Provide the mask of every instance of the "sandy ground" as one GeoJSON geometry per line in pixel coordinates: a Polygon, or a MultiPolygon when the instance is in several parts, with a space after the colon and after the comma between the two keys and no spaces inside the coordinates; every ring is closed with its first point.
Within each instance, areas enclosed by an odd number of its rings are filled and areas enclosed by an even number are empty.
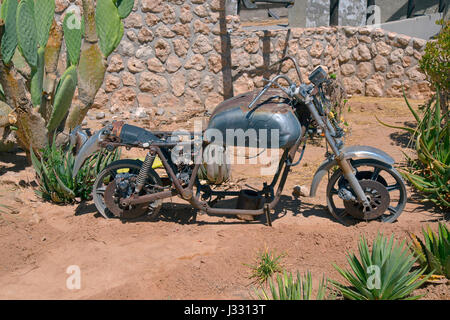
{"type": "MultiPolygon", "coordinates": [[[[273,227],[266,226],[261,221],[247,222],[233,218],[198,215],[196,221],[192,221],[193,211],[188,204],[177,198],[165,202],[161,221],[151,222],[143,220],[125,223],[116,219],[106,220],[98,214],[92,202],[61,206],[43,202],[33,194],[34,172],[27,164],[24,153],[0,154],[0,203],[11,206],[14,210],[0,213],[0,299],[253,299],[255,286],[249,278],[251,271],[247,265],[254,263],[258,253],[266,249],[284,255],[282,266],[289,271],[311,272],[316,282],[323,276],[342,281],[331,263],[346,266],[345,252],[356,250],[359,237],[365,235],[370,241],[380,232],[403,240],[409,231],[420,233],[421,228],[429,224],[434,230],[441,216],[429,206],[418,202],[417,196],[408,188],[410,198],[405,210],[396,223],[363,222],[347,228],[334,220],[327,211],[325,193],[326,181],[321,182],[317,198],[301,197],[297,199],[291,196],[293,185],[310,185],[314,171],[322,161],[325,150],[322,146],[308,145],[302,164],[293,168],[279,204],[273,215],[273,227]],[[69,290],[66,285],[70,276],[67,272],[69,266],[78,266],[81,273],[81,289],[69,290]]],[[[399,125],[413,120],[402,99],[367,98],[355,97],[350,100],[351,111],[346,115],[351,127],[351,134],[345,143],[375,146],[387,152],[400,163],[403,159],[402,151],[406,150],[407,137],[400,131],[381,126],[375,119],[375,114],[385,121],[399,125]]],[[[234,182],[260,187],[263,180],[258,171],[243,166],[234,168],[233,176],[234,182]]],[[[450,299],[449,284],[429,284],[415,292],[425,295],[423,299],[450,299]]],[[[95,129],[101,124],[91,120],[88,125],[95,129]]],[[[414,101],[415,106],[422,101],[414,101]]]]}

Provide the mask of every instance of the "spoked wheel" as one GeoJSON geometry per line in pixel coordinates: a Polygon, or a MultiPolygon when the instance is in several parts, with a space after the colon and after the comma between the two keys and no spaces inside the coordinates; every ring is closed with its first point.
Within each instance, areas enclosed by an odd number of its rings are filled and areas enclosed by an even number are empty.
{"type": "Polygon", "coordinates": [[[352,224],[362,220],[367,221],[374,220],[391,223],[397,220],[406,205],[407,197],[406,188],[403,180],[400,174],[392,167],[380,161],[363,159],[352,161],[352,165],[356,172],[356,176],[363,190],[370,202],[370,206],[366,207],[352,200],[347,200],[341,195],[347,193],[356,196],[348,182],[343,175],[340,168],[333,174],[328,183],[327,190],[327,202],[329,211],[336,219],[345,224],[352,224]]]}
{"type": "MultiPolygon", "coordinates": [[[[162,205],[162,200],[157,200],[150,203],[131,206],[125,208],[121,206],[120,199],[126,198],[134,193],[135,181],[142,165],[142,161],[125,159],[116,161],[107,166],[98,176],[93,187],[93,199],[97,209],[103,217],[110,218],[133,219],[145,215],[151,220],[155,220],[159,217],[159,213],[162,205]]],[[[152,169],[150,169],[149,176],[140,194],[141,195],[158,192],[158,186],[161,187],[162,183],[157,173],[152,169]]]]}

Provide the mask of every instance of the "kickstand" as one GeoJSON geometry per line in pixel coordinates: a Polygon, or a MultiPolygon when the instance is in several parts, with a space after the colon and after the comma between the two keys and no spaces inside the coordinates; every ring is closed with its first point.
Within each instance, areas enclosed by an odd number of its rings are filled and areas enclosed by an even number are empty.
{"type": "Polygon", "coordinates": [[[264,210],[266,217],[267,225],[271,227],[272,226],[272,222],[271,220],[269,204],[267,203],[266,202],[264,209],[264,210]]]}

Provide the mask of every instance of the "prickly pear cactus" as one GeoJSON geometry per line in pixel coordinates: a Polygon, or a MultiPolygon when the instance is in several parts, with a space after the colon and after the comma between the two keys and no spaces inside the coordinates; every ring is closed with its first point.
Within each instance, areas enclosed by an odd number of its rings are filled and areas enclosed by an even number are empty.
{"type": "Polygon", "coordinates": [[[3,88],[4,101],[17,115],[17,134],[24,150],[30,150],[30,144],[37,155],[40,148],[54,141],[53,136],[62,128],[69,131],[81,123],[88,110],[92,106],[96,93],[103,83],[107,65],[107,58],[119,44],[124,32],[122,20],[130,14],[134,5],[134,0],[82,0],[83,16],[75,11],[66,13],[64,21],[57,23],[54,16],[55,0],[0,0],[0,84],[3,88]],[[58,62],[62,57],[61,47],[64,40],[67,57],[67,70],[60,75],[57,70],[58,62]],[[73,105],[72,100],[78,88],[78,102],[73,105]]]}

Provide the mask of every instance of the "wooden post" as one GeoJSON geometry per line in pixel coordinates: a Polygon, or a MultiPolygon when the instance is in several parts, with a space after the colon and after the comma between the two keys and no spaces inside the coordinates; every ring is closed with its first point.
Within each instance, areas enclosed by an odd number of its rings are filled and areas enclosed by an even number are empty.
{"type": "Polygon", "coordinates": [[[335,26],[339,25],[339,0],[330,0],[330,16],[329,25],[331,26],[335,26]]]}

